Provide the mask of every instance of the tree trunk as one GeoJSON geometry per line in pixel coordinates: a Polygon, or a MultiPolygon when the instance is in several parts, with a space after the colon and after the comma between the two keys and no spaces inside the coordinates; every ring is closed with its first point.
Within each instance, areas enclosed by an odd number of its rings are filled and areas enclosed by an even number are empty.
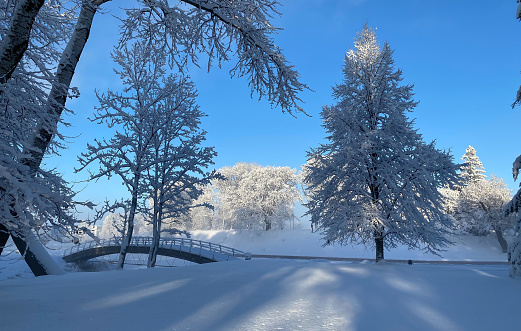
{"type": "MultiPolygon", "coordinates": [[[[99,5],[110,0],[98,0],[90,2],[83,2],[80,13],[74,32],[63,53],[48,98],[48,103],[45,111],[51,117],[37,124],[36,132],[32,138],[32,142],[30,147],[24,149],[24,153],[30,156],[22,160],[22,164],[29,166],[29,173],[33,176],[37,173],[45,153],[55,131],[65,104],[68,92],[76,66],[78,62],[89,35],[94,15],[99,5]]],[[[24,253],[23,255],[27,263],[36,276],[45,275],[45,269],[54,269],[54,267],[44,268],[41,260],[50,261],[54,261],[46,251],[39,249],[36,255],[31,251],[31,247],[24,242],[24,236],[10,232],[19,251],[24,253]]],[[[19,31],[22,35],[22,39],[27,38],[25,46],[26,49],[32,23],[28,28],[26,23],[25,28],[19,31]],[[23,31],[27,31],[27,36],[23,35],[23,31]]],[[[2,70],[6,70],[5,73],[0,72],[5,75],[2,79],[6,81],[10,76],[9,70],[15,70],[6,66],[2,70]]],[[[0,50],[1,57],[5,52],[4,44],[9,42],[6,40],[2,40],[2,47],[0,50]]],[[[19,3],[37,3],[33,0],[26,0],[19,3]]],[[[14,35],[16,40],[18,35],[14,35]]],[[[4,57],[2,57],[2,66],[4,57]]],[[[36,247],[37,243],[32,245],[36,247]]],[[[23,48],[23,40],[21,45],[23,48]]]]}
{"type": "MultiPolygon", "coordinates": [[[[159,245],[161,224],[159,223],[161,222],[158,215],[156,210],[154,210],[154,214],[155,214],[153,221],[153,234],[152,243],[150,248],[149,253],[147,264],[147,268],[151,268],[155,267],[157,258],[157,253],[159,245]]],[[[156,208],[154,205],[154,209],[156,208]]]]}
{"type": "Polygon", "coordinates": [[[506,240],[503,235],[503,233],[501,227],[497,225],[493,225],[494,232],[496,233],[496,236],[499,243],[502,249],[502,250],[503,253],[507,253],[508,249],[508,244],[506,240]]]}
{"type": "Polygon", "coordinates": [[[11,21],[9,30],[3,39],[0,45],[0,84],[4,84],[11,78],[12,74],[23,56],[28,46],[32,26],[39,11],[44,3],[44,0],[19,0],[16,4],[14,12],[11,21]]]}
{"type": "MultiPolygon", "coordinates": [[[[158,252],[160,238],[163,206],[162,201],[164,193],[160,193],[159,190],[154,187],[153,199],[154,201],[152,222],[153,224],[153,237],[151,246],[149,252],[148,260],[147,264],[147,268],[151,268],[155,267],[157,258],[157,250],[158,252]]],[[[156,177],[159,172],[157,165],[156,166],[156,177]]]]}
{"type": "Polygon", "coordinates": [[[271,230],[272,226],[272,224],[270,220],[265,219],[265,229],[266,231],[271,230]]]}
{"type": "MultiPolygon", "coordinates": [[[[0,84],[4,84],[9,80],[28,47],[31,30],[36,17],[44,2],[43,0],[19,0],[16,4],[10,24],[9,30],[1,41],[0,48],[0,84]]],[[[10,235],[13,235],[13,240],[18,249],[22,254],[35,276],[43,275],[47,274],[46,270],[27,246],[22,236],[13,232],[10,233],[6,227],[0,224],[0,255],[10,235]]]]}
{"type": "Polygon", "coordinates": [[[131,205],[129,212],[129,215],[127,223],[128,224],[127,229],[126,235],[122,239],[122,240],[118,262],[117,269],[123,269],[126,257],[128,251],[128,247],[130,246],[133,234],[134,226],[134,221],[137,208],[138,190],[138,186],[140,177],[137,173],[134,177],[134,186],[132,194],[131,205]]]}
{"type": "Polygon", "coordinates": [[[36,276],[49,275],[62,275],[64,272],[50,255],[38,239],[31,231],[30,229],[27,229],[25,233],[21,234],[11,231],[11,236],[17,248],[34,275],[36,276]]]}
{"type": "MultiPolygon", "coordinates": [[[[23,163],[29,167],[31,173],[35,174],[39,168],[46,150],[55,132],[62,113],[65,106],[67,96],[74,73],[84,47],[88,39],[94,16],[97,10],[98,6],[95,1],[85,1],[82,5],[80,13],[73,34],[64,51],[60,59],[57,70],[55,79],[52,84],[51,90],[48,97],[48,102],[44,112],[50,116],[46,121],[41,121],[36,128],[36,132],[32,138],[31,146],[24,151],[29,157],[23,160],[23,163]]],[[[107,1],[99,1],[100,4],[107,1]]]]}
{"type": "Polygon", "coordinates": [[[151,268],[155,267],[157,258],[157,253],[159,245],[160,235],[159,236],[159,231],[154,226],[152,242],[149,252],[149,254],[147,264],[147,268],[151,268]]]}
{"type": "Polygon", "coordinates": [[[8,230],[4,225],[0,224],[0,256],[3,251],[3,250],[6,245],[10,235],[8,230]]]}
{"type": "Polygon", "coordinates": [[[376,253],[376,262],[379,262],[380,260],[384,260],[384,241],[382,233],[375,233],[375,237],[376,253]]]}

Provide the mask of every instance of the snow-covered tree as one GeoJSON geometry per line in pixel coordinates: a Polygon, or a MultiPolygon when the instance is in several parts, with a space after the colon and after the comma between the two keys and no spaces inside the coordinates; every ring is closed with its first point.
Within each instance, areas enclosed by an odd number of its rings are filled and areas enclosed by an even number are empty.
{"type": "MultiPolygon", "coordinates": [[[[103,239],[122,238],[126,233],[126,229],[128,222],[128,213],[130,204],[127,202],[121,202],[121,208],[118,208],[115,212],[111,212],[107,214],[103,220],[102,225],[100,232],[98,236],[103,239]]],[[[148,227],[142,214],[136,214],[134,220],[134,233],[138,234],[142,234],[148,232],[148,227]]]]}
{"type": "Polygon", "coordinates": [[[193,229],[262,229],[269,230],[275,228],[283,229],[286,222],[294,219],[293,213],[295,202],[299,200],[298,177],[296,170],[288,167],[260,166],[262,165],[239,162],[231,167],[225,167],[218,170],[223,179],[213,179],[211,184],[203,189],[204,194],[192,203],[198,207],[192,209],[190,216],[190,224],[193,229]]]}
{"type": "MultiPolygon", "coordinates": [[[[519,211],[521,204],[521,189],[519,189],[508,204],[505,210],[505,215],[518,215],[518,218],[516,222],[516,234],[512,242],[509,247],[508,254],[508,259],[512,264],[510,270],[510,277],[521,277],[521,219],[519,211]]],[[[514,180],[517,180],[521,166],[521,155],[516,158],[514,162],[512,171],[514,180]]],[[[521,104],[521,85],[512,106],[513,109],[517,105],[521,104]]],[[[521,0],[517,0],[518,5],[515,18],[521,20],[521,0]]]]}
{"type": "MultiPolygon", "coordinates": [[[[196,64],[198,52],[208,55],[208,69],[215,60],[219,65],[224,61],[228,61],[235,45],[237,62],[231,76],[248,76],[252,92],[258,93],[260,97],[265,97],[275,105],[290,113],[303,111],[299,104],[298,92],[308,87],[298,81],[299,74],[288,63],[278,47],[274,45],[271,36],[278,29],[270,24],[269,17],[277,12],[278,1],[269,0],[182,0],[171,4],[166,0],[141,0],[139,8],[127,10],[127,18],[123,20],[123,32],[122,45],[136,38],[152,41],[160,49],[164,49],[168,56],[168,61],[172,66],[177,65],[180,70],[185,70],[189,59],[196,64]]],[[[53,135],[65,105],[67,97],[71,92],[70,86],[73,75],[89,36],[95,14],[102,5],[111,0],[84,0],[82,4],[74,31],[60,59],[57,71],[48,95],[49,102],[43,113],[55,116],[53,121],[39,121],[36,126],[36,133],[31,141],[31,168],[38,167],[53,135]]]]}
{"type": "Polygon", "coordinates": [[[222,219],[223,224],[229,224],[229,228],[256,228],[261,227],[267,230],[274,228],[283,228],[286,221],[290,220],[294,217],[293,210],[295,202],[299,199],[297,170],[286,167],[261,166],[257,164],[238,163],[232,167],[226,167],[219,169],[219,173],[226,179],[215,181],[215,186],[218,192],[219,200],[218,210],[222,219]]]}
{"type": "Polygon", "coordinates": [[[486,176],[484,174],[485,171],[482,163],[476,153],[476,151],[470,144],[465,153],[462,157],[463,163],[460,168],[460,176],[464,184],[467,185],[473,182],[485,179],[486,176]]]}
{"type": "Polygon", "coordinates": [[[218,217],[218,198],[217,193],[213,184],[200,187],[202,193],[192,204],[194,207],[190,209],[190,214],[186,220],[185,229],[193,229],[206,230],[219,229],[221,224],[218,217]]]}
{"type": "MultiPolygon", "coordinates": [[[[61,178],[59,174],[39,167],[33,167],[30,156],[37,151],[32,144],[36,124],[40,122],[55,122],[60,120],[42,111],[48,103],[47,94],[54,79],[53,71],[57,66],[64,43],[69,39],[74,17],[74,9],[65,9],[60,0],[49,0],[42,5],[37,1],[21,1],[1,1],[0,6],[0,33],[2,37],[0,48],[0,72],[2,84],[0,88],[0,106],[2,110],[0,117],[0,192],[3,201],[0,210],[0,247],[4,246],[9,234],[13,235],[14,241],[34,273],[38,275],[50,273],[44,269],[57,269],[53,266],[41,265],[31,249],[31,244],[38,253],[46,253],[36,239],[26,247],[28,237],[35,238],[32,232],[52,234],[51,227],[61,227],[61,233],[73,234],[76,221],[74,213],[74,193],[61,178]]],[[[58,145],[55,139],[46,152],[53,152],[58,145]]],[[[40,259],[52,260],[49,256],[40,259]]]]}
{"type": "Polygon", "coordinates": [[[122,214],[116,213],[109,213],[103,221],[101,229],[99,236],[104,239],[118,238],[124,236],[126,228],[126,222],[125,218],[122,214]]]}
{"type": "MultiPolygon", "coordinates": [[[[215,61],[219,64],[230,59],[229,55],[234,52],[238,59],[232,75],[248,76],[252,90],[288,112],[302,111],[297,93],[307,87],[298,80],[299,75],[287,62],[278,47],[274,45],[271,35],[278,30],[268,20],[277,10],[278,2],[270,0],[185,0],[172,3],[166,0],[139,0],[140,8],[128,10],[129,19],[124,24],[125,42],[137,37],[163,42],[167,48],[170,64],[177,64],[182,70],[188,61],[197,62],[197,55],[202,52],[208,55],[208,67],[215,61]]],[[[34,44],[45,54],[56,41],[64,48],[49,87],[44,88],[47,93],[29,132],[29,137],[22,142],[12,138],[15,143],[23,147],[23,160],[15,159],[6,169],[26,168],[29,176],[23,179],[9,171],[3,176],[8,193],[15,190],[30,192],[28,180],[38,173],[44,154],[49,151],[52,138],[58,135],[57,126],[61,120],[67,98],[78,93],[70,84],[89,35],[95,14],[102,5],[111,0],[83,0],[81,4],[79,15],[74,29],[49,29],[47,36],[61,36],[50,42],[36,38],[34,44]],[[8,187],[15,182],[20,188],[8,187]]],[[[41,1],[20,0],[3,2],[14,8],[22,15],[20,20],[9,20],[9,33],[13,32],[21,43],[21,55],[28,35],[30,44],[34,37],[35,24],[31,23],[38,10],[41,1]],[[31,10],[25,4],[34,5],[31,10]],[[18,4],[23,7],[20,13],[18,4]]],[[[3,35],[0,56],[10,61],[1,63],[0,73],[8,80],[11,69],[20,59],[13,51],[18,47],[11,39],[3,35]]],[[[25,215],[17,215],[10,206],[9,211],[14,213],[12,219],[22,218],[19,224],[31,222],[24,220],[25,215]]],[[[64,22],[75,22],[62,12],[57,16],[64,22]]],[[[9,201],[18,201],[15,197],[9,196],[7,206],[13,205],[9,201]]],[[[4,233],[10,229],[2,225],[0,232],[4,233]]],[[[8,136],[19,131],[4,131],[8,136]]],[[[35,65],[39,68],[44,61],[35,65]]],[[[40,196],[32,194],[25,197],[40,196]]],[[[51,4],[59,1],[50,0],[51,4]]],[[[18,92],[25,91],[19,87],[18,92]]]]}
{"type": "MultiPolygon", "coordinates": [[[[521,189],[519,189],[507,205],[505,209],[505,215],[509,216],[512,215],[516,215],[517,217],[515,229],[515,235],[509,247],[508,252],[508,260],[512,263],[510,270],[510,276],[517,278],[521,277],[521,219],[520,215],[521,199],[521,189]]],[[[513,177],[516,181],[518,176],[521,168],[521,155],[516,158],[513,164],[513,177]]]]}
{"type": "MultiPolygon", "coordinates": [[[[148,267],[155,267],[156,259],[163,223],[167,223],[169,232],[176,233],[175,223],[182,223],[182,218],[186,218],[193,207],[190,203],[198,197],[202,192],[200,188],[209,184],[212,179],[218,178],[215,172],[205,171],[213,162],[213,157],[217,155],[213,148],[202,147],[206,132],[200,129],[200,121],[204,114],[195,103],[196,94],[193,83],[189,82],[185,79],[177,83],[175,91],[163,100],[163,106],[153,108],[154,113],[150,115],[159,120],[160,124],[149,147],[148,157],[150,166],[144,178],[145,187],[151,192],[151,204],[148,216],[153,228],[153,240],[147,264],[148,267]]],[[[172,81],[176,78],[170,77],[172,81]]]]}
{"type": "Polygon", "coordinates": [[[344,82],[333,88],[333,95],[339,102],[334,106],[324,106],[321,114],[327,134],[328,142],[309,152],[308,157],[315,161],[308,164],[309,174],[304,178],[310,193],[309,201],[306,205],[313,224],[321,231],[327,244],[372,243],[376,246],[376,261],[384,259],[384,247],[391,248],[400,243],[413,248],[422,248],[435,253],[451,242],[445,237],[451,224],[450,220],[443,212],[442,197],[437,188],[457,181],[456,168],[450,155],[435,148],[434,142],[426,144],[405,114],[412,111],[417,104],[412,98],[412,85],[399,85],[402,80],[402,71],[394,69],[393,53],[387,43],[380,47],[373,30],[365,26],[355,39],[354,48],[346,54],[343,68],[344,82]]]}
{"type": "Polygon", "coordinates": [[[472,234],[486,234],[494,232],[503,251],[507,253],[507,242],[503,234],[506,229],[512,229],[514,224],[512,218],[504,216],[504,208],[511,198],[511,192],[504,181],[496,176],[492,176],[490,180],[483,179],[471,182],[469,185],[463,188],[459,196],[458,207],[458,224],[463,223],[468,229],[466,231],[472,234]]]}
{"type": "Polygon", "coordinates": [[[110,126],[115,126],[119,129],[110,140],[96,141],[95,145],[88,145],[88,152],[80,157],[81,170],[96,160],[100,165],[100,169],[91,175],[91,180],[105,176],[118,175],[127,187],[131,196],[125,234],[121,250],[118,266],[122,268],[133,233],[135,216],[140,210],[153,225],[153,244],[150,255],[149,266],[154,266],[160,236],[162,220],[171,219],[187,213],[190,204],[185,203],[185,199],[196,199],[200,191],[194,185],[205,185],[214,177],[213,173],[205,172],[205,168],[212,164],[212,159],[216,154],[213,149],[199,146],[205,141],[205,132],[199,128],[200,118],[204,115],[195,103],[196,93],[194,86],[186,77],[166,76],[166,55],[156,45],[144,41],[135,43],[129,48],[125,47],[114,50],[113,59],[121,69],[116,70],[125,86],[123,92],[114,92],[109,90],[106,94],[98,95],[100,104],[93,120],[106,123],[110,126]],[[150,209],[144,206],[150,197],[150,209]]]}
{"type": "Polygon", "coordinates": [[[123,268],[128,246],[131,240],[134,228],[134,220],[135,216],[143,205],[146,198],[143,186],[143,177],[148,166],[147,154],[150,143],[158,127],[154,127],[148,112],[158,103],[155,99],[162,93],[158,85],[164,73],[163,68],[156,68],[157,64],[149,60],[149,51],[140,48],[138,43],[130,50],[126,49],[116,49],[112,56],[114,60],[121,69],[115,71],[127,87],[122,94],[108,90],[106,94],[97,94],[100,105],[97,109],[92,122],[105,123],[110,127],[118,126],[118,130],[110,140],[95,140],[95,144],[87,146],[88,151],[78,158],[81,165],[75,172],[81,171],[94,162],[99,162],[99,170],[90,174],[90,181],[106,176],[118,175],[130,193],[130,203],[126,227],[126,235],[122,242],[118,267],[123,268]]]}
{"type": "Polygon", "coordinates": [[[473,147],[469,146],[462,158],[465,163],[461,166],[459,175],[461,179],[460,184],[452,188],[445,187],[440,190],[444,198],[445,212],[453,218],[457,232],[478,236],[485,236],[494,232],[502,248],[506,253],[507,243],[503,235],[504,231],[513,227],[512,218],[504,216],[502,211],[511,197],[511,192],[507,187],[504,181],[500,178],[493,176],[488,181],[484,174],[485,170],[473,147]]]}

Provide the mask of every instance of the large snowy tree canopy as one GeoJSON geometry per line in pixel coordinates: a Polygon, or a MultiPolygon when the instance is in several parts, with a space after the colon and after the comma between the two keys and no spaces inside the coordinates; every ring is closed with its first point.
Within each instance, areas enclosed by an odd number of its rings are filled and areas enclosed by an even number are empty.
{"type": "MultiPolygon", "coordinates": [[[[29,232],[48,219],[57,219],[56,224],[68,226],[75,223],[69,212],[74,209],[73,193],[57,175],[40,169],[44,155],[52,149],[53,138],[60,136],[57,128],[69,97],[78,96],[77,90],[70,85],[89,35],[95,16],[101,5],[111,0],[62,0],[19,0],[0,3],[0,33],[2,37],[0,44],[0,104],[4,110],[0,130],[0,196],[4,201],[0,226],[0,248],[12,233],[23,228],[29,232]]],[[[303,111],[297,93],[308,87],[299,81],[299,76],[273,42],[272,36],[278,30],[268,22],[277,11],[278,2],[269,0],[141,0],[137,9],[129,9],[127,18],[122,18],[123,44],[135,38],[148,41],[168,54],[170,65],[176,64],[183,71],[189,59],[197,65],[197,55],[202,53],[208,56],[208,66],[215,60],[218,64],[235,56],[237,61],[231,75],[248,76],[252,92],[290,113],[303,111]]]]}
{"type": "Polygon", "coordinates": [[[284,228],[286,222],[295,219],[294,210],[295,203],[299,200],[298,181],[296,170],[287,167],[264,166],[241,162],[231,167],[224,167],[218,170],[222,178],[213,180],[211,185],[204,188],[205,194],[195,201],[194,205],[205,206],[214,206],[213,211],[203,207],[194,208],[190,216],[192,229],[263,229],[267,230],[284,228]]]}
{"type": "MultiPolygon", "coordinates": [[[[75,205],[74,193],[55,171],[47,171],[41,168],[31,169],[27,163],[28,154],[35,150],[32,141],[36,125],[41,122],[60,121],[41,110],[47,102],[47,94],[54,79],[54,71],[58,63],[64,44],[70,37],[75,18],[74,10],[65,8],[60,0],[48,0],[42,5],[43,1],[4,1],[0,2],[0,34],[2,41],[0,48],[0,82],[0,106],[2,110],[0,117],[0,198],[3,202],[0,206],[0,228],[15,231],[21,235],[31,229],[37,229],[50,233],[50,226],[61,226],[65,231],[72,232],[75,221],[73,213],[75,205]],[[30,25],[31,38],[18,35],[19,31],[16,23],[30,25]],[[32,22],[27,21],[27,15],[32,16],[32,22]]],[[[47,152],[54,151],[59,144],[56,138],[47,152]]]]}
{"type": "Polygon", "coordinates": [[[327,243],[375,243],[377,260],[383,259],[383,246],[394,247],[400,242],[412,248],[421,247],[436,253],[450,242],[444,236],[451,224],[442,209],[442,198],[437,188],[456,181],[456,168],[449,154],[436,149],[434,142],[426,144],[406,114],[412,111],[417,104],[412,98],[412,86],[400,84],[402,80],[402,71],[394,68],[393,52],[387,43],[381,47],[376,38],[375,32],[366,26],[355,39],[354,48],[346,54],[343,69],[344,81],[333,88],[333,95],[338,101],[334,106],[324,106],[321,114],[327,134],[328,142],[309,152],[308,174],[305,179],[311,196],[307,205],[312,222],[321,230],[327,243]]]}
{"type": "Polygon", "coordinates": [[[260,98],[266,97],[273,105],[291,113],[304,111],[299,105],[301,101],[297,94],[308,87],[299,81],[299,75],[287,61],[279,48],[275,45],[272,37],[279,29],[273,26],[269,21],[273,15],[280,15],[277,9],[279,1],[267,0],[184,0],[177,2],[165,0],[142,0],[143,8],[127,9],[128,18],[123,22],[123,42],[137,37],[152,41],[169,52],[171,65],[176,65],[184,71],[189,60],[198,65],[198,53],[206,54],[208,58],[207,67],[210,68],[214,62],[220,67],[222,62],[230,60],[234,56],[238,60],[230,72],[232,76],[247,76],[253,93],[257,93],[260,98]]]}

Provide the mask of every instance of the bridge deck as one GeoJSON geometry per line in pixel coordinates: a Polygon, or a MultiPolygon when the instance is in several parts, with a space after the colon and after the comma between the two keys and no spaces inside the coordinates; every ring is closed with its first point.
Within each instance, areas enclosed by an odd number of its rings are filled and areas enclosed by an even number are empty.
{"type": "MultiPolygon", "coordinates": [[[[242,258],[248,259],[249,255],[239,250],[229,247],[209,242],[184,238],[161,238],[158,249],[158,255],[173,257],[201,264],[205,263],[235,260],[242,258]]],[[[122,237],[109,239],[96,242],[91,241],[75,246],[70,249],[65,251],[62,258],[67,262],[80,262],[101,256],[119,253],[122,237]]],[[[127,253],[148,254],[152,243],[152,238],[148,237],[133,237],[127,253]]]]}

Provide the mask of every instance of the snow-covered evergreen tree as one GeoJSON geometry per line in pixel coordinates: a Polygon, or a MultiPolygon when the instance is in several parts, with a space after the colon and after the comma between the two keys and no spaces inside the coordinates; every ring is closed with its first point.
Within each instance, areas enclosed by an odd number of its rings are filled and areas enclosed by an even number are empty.
{"type": "Polygon", "coordinates": [[[373,30],[366,26],[355,39],[354,48],[346,54],[343,68],[344,82],[333,88],[333,95],[339,102],[334,106],[324,106],[321,114],[327,134],[328,142],[311,151],[308,155],[314,162],[309,163],[305,182],[309,187],[310,196],[307,205],[312,223],[321,231],[326,244],[373,243],[376,247],[376,261],[384,259],[384,247],[391,248],[400,243],[413,248],[422,248],[435,253],[451,242],[445,236],[451,224],[450,219],[443,213],[442,198],[438,188],[457,180],[456,168],[450,155],[435,148],[434,142],[426,144],[406,114],[412,111],[417,104],[412,98],[412,85],[399,85],[402,80],[402,71],[394,69],[393,53],[387,43],[380,47],[373,30]]]}
{"type": "Polygon", "coordinates": [[[463,163],[460,168],[460,177],[462,178],[463,184],[467,185],[473,182],[485,179],[486,176],[484,174],[485,171],[482,163],[476,153],[476,151],[470,144],[465,153],[462,157],[463,163]]]}
{"type": "Polygon", "coordinates": [[[491,233],[495,233],[502,250],[506,252],[507,246],[507,242],[503,235],[504,231],[513,228],[513,221],[511,217],[505,217],[502,212],[505,206],[511,197],[511,193],[504,181],[500,178],[493,176],[488,180],[486,179],[484,166],[479,159],[475,149],[470,145],[461,159],[465,162],[461,167],[459,175],[461,179],[460,184],[452,188],[445,187],[440,190],[444,198],[445,212],[453,218],[456,229],[456,233],[468,234],[476,236],[485,236],[491,233]]]}
{"type": "MultiPolygon", "coordinates": [[[[510,271],[510,277],[521,277],[521,218],[519,213],[521,205],[521,189],[519,189],[507,206],[505,210],[505,215],[519,215],[516,224],[516,234],[512,242],[509,247],[508,260],[512,263],[510,271]]],[[[517,180],[521,166],[521,155],[516,158],[513,164],[513,174],[514,180],[517,180]]],[[[515,101],[512,105],[512,109],[517,105],[521,104],[521,86],[517,93],[515,101]]],[[[516,13],[516,19],[521,20],[521,0],[516,0],[519,4],[516,13]]]]}

